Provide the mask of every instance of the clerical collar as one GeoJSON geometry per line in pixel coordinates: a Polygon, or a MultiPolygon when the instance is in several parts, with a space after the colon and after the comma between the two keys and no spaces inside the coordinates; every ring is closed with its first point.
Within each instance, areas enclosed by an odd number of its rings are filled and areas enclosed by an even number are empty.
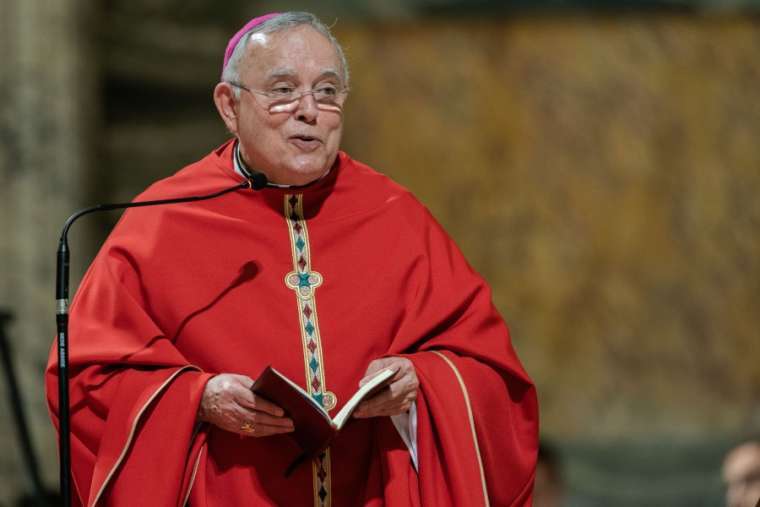
{"type": "MultiPolygon", "coordinates": [[[[237,139],[234,144],[233,159],[234,169],[237,173],[246,178],[252,178],[252,171],[242,158],[239,146],[239,142],[237,139]]],[[[280,184],[272,182],[267,182],[267,187],[281,188],[285,189],[292,188],[302,188],[310,186],[323,179],[330,174],[332,167],[327,172],[315,180],[303,185],[296,185],[280,184]]]]}

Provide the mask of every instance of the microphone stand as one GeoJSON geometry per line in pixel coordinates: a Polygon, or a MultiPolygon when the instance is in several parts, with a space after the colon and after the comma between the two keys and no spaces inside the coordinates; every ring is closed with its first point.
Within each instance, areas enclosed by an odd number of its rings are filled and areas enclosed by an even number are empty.
{"type": "Polygon", "coordinates": [[[70,253],[67,237],[70,228],[76,220],[85,215],[96,212],[130,208],[201,201],[215,198],[236,191],[244,189],[260,190],[268,185],[264,173],[254,172],[245,181],[234,186],[208,195],[133,202],[127,203],[103,204],[79,210],[70,216],[64,224],[57,252],[56,283],[56,312],[58,361],[59,433],[59,466],[61,494],[65,507],[71,507],[71,441],[68,362],[69,282],[69,263],[70,253]]]}

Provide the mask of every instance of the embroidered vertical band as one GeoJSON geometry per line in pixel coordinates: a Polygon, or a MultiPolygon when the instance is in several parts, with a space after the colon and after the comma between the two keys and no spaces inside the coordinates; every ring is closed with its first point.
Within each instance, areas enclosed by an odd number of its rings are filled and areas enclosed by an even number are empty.
{"type": "MultiPolygon", "coordinates": [[[[297,301],[307,391],[324,409],[329,411],[337,405],[337,398],[332,392],[328,391],[325,382],[323,357],[316,301],[316,290],[323,282],[323,276],[312,268],[310,246],[307,227],[303,211],[303,194],[285,194],[284,199],[284,212],[289,231],[293,265],[293,270],[285,275],[285,285],[295,292],[297,301]]],[[[319,507],[331,506],[330,462],[330,451],[328,449],[312,462],[314,493],[314,506],[319,507]]]]}

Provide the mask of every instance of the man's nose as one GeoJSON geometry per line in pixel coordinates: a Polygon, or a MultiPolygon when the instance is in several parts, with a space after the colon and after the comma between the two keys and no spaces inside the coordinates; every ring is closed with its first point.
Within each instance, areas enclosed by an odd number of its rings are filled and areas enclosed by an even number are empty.
{"type": "Polygon", "coordinates": [[[298,107],[296,110],[296,118],[301,121],[311,124],[315,122],[319,112],[316,101],[311,91],[302,95],[298,100],[298,107]]]}

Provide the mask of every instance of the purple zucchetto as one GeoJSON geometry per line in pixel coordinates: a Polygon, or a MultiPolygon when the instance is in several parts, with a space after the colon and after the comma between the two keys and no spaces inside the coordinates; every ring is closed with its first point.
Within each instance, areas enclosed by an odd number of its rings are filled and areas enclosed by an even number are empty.
{"type": "Polygon", "coordinates": [[[282,13],[276,12],[263,15],[252,19],[245,24],[229,41],[225,50],[222,71],[222,76],[235,48],[241,39],[248,31],[272,18],[281,14],[282,13]]]}

